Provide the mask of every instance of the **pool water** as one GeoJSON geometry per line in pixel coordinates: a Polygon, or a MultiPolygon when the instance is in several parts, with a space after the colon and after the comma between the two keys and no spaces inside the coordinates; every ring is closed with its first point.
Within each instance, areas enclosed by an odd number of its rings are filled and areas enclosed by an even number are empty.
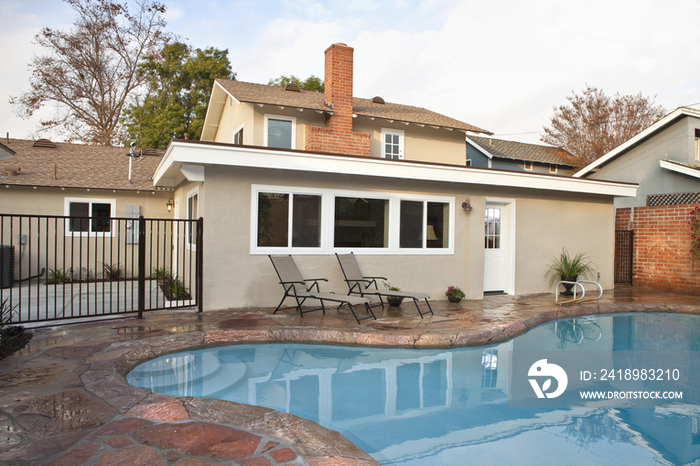
{"type": "MultiPolygon", "coordinates": [[[[646,351],[658,359],[659,355],[692,352],[694,360],[700,349],[700,317],[674,314],[629,314],[564,320],[544,324],[517,338],[495,346],[441,350],[389,349],[293,344],[246,344],[169,354],[141,364],[126,376],[130,384],[164,394],[216,398],[266,407],[307,418],[341,433],[384,465],[484,465],[564,463],[568,465],[683,465],[700,463],[700,406],[679,400],[653,408],[607,408],[584,406],[556,409],[511,408],[508,404],[509,357],[518,351],[560,351],[573,352],[606,351],[646,351]]],[[[697,383],[683,389],[700,391],[697,383]]],[[[695,392],[684,399],[698,399],[695,392]]]]}

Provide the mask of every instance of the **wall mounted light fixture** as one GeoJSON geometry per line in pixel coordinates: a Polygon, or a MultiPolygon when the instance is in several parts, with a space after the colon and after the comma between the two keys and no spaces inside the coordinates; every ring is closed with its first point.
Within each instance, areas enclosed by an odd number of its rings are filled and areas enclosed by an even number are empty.
{"type": "Polygon", "coordinates": [[[472,211],[473,209],[473,208],[470,204],[470,203],[469,199],[467,199],[462,203],[462,207],[468,215],[472,211]]]}
{"type": "Polygon", "coordinates": [[[173,198],[170,198],[166,204],[166,205],[168,212],[171,212],[174,204],[172,203],[174,202],[173,198]]]}

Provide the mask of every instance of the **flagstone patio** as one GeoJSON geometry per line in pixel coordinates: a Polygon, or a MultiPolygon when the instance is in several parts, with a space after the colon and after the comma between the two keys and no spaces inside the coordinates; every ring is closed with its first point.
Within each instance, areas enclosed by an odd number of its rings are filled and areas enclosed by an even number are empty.
{"type": "Polygon", "coordinates": [[[0,465],[166,465],[189,466],[222,465],[259,466],[290,465],[375,465],[374,460],[338,433],[290,414],[226,401],[160,395],[126,384],[125,374],[140,362],[166,353],[205,346],[251,342],[321,342],[356,345],[430,347],[471,346],[505,341],[551,319],[584,315],[629,312],[668,312],[700,314],[700,295],[630,287],[606,292],[600,301],[556,307],[553,294],[498,296],[455,304],[444,301],[433,301],[434,315],[421,319],[412,303],[376,310],[378,320],[357,324],[347,308],[309,314],[302,318],[290,310],[274,315],[271,309],[245,309],[212,311],[201,314],[190,311],[161,311],[148,313],[143,320],[123,319],[31,329],[33,337],[26,347],[0,362],[0,465]]]}

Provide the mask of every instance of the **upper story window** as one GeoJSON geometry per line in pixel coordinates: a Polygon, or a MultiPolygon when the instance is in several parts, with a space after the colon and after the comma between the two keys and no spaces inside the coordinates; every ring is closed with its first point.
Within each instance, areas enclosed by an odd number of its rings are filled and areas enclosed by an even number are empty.
{"type": "Polygon", "coordinates": [[[264,140],[265,146],[288,149],[294,149],[296,146],[296,118],[276,115],[265,115],[264,140]]]}
{"type": "Polygon", "coordinates": [[[111,199],[65,198],[65,206],[64,204],[65,215],[72,218],[66,224],[66,235],[93,235],[109,233],[113,236],[116,232],[112,231],[111,217],[114,217],[116,213],[116,199],[111,199]]]}
{"type": "Polygon", "coordinates": [[[241,127],[234,133],[233,138],[233,144],[238,145],[243,145],[243,139],[244,129],[242,124],[241,127]]]}
{"type": "Polygon", "coordinates": [[[382,157],[390,159],[404,159],[404,131],[391,129],[382,128],[382,157]]]}
{"type": "Polygon", "coordinates": [[[549,167],[549,173],[555,174],[558,173],[558,169],[557,165],[553,164],[550,164],[549,167]]]}
{"type": "Polygon", "coordinates": [[[533,170],[533,162],[531,161],[525,161],[524,164],[524,170],[531,171],[533,170]]]}
{"type": "Polygon", "coordinates": [[[694,156],[696,162],[700,162],[700,129],[695,129],[695,152],[694,156]]]}

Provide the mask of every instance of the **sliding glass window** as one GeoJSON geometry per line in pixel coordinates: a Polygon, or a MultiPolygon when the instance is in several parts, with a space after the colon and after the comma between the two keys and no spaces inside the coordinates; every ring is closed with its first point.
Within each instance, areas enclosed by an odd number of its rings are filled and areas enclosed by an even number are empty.
{"type": "Polygon", "coordinates": [[[259,192],[257,206],[257,247],[306,248],[317,248],[321,246],[321,196],[304,194],[264,192],[259,192]]]}
{"type": "Polygon", "coordinates": [[[445,202],[402,200],[400,210],[400,249],[445,249],[449,247],[450,217],[449,219],[450,204],[445,202]]]}

